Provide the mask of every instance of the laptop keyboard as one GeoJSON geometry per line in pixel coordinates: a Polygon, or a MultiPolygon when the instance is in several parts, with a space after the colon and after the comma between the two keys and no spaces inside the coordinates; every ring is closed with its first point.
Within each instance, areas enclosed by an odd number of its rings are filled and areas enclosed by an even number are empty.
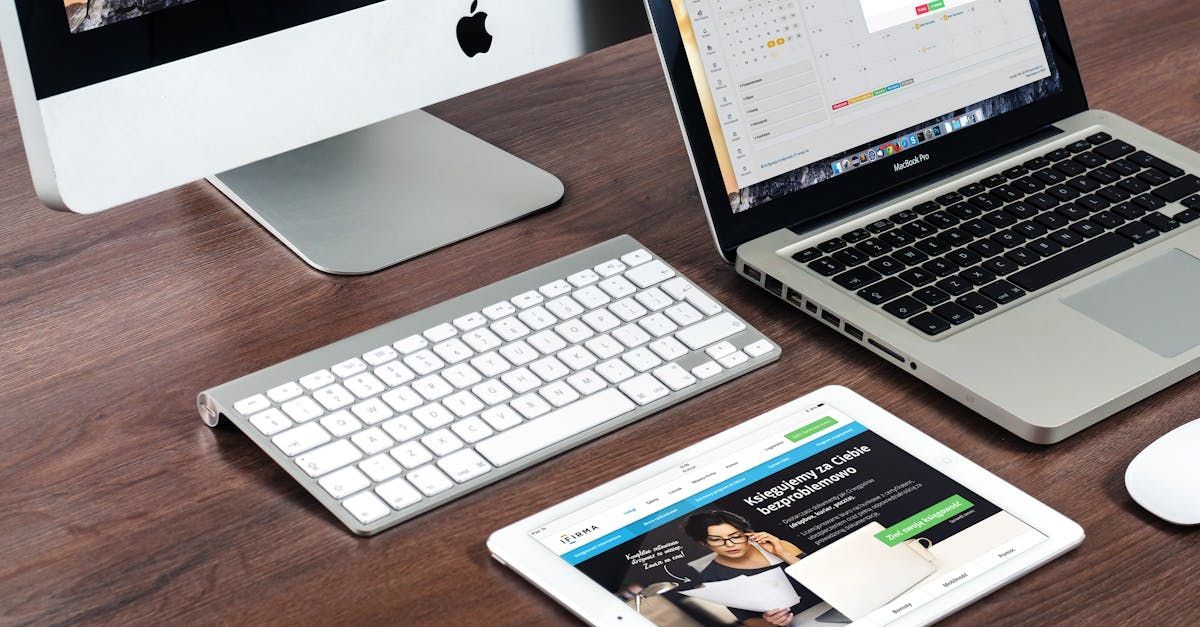
{"type": "Polygon", "coordinates": [[[1107,133],[1098,133],[1016,166],[832,239],[792,255],[796,261],[931,337],[941,335],[978,317],[1015,304],[1019,299],[1200,218],[1200,178],[1107,133]],[[1186,208],[1170,218],[1159,210],[1178,201],[1186,208]]]}

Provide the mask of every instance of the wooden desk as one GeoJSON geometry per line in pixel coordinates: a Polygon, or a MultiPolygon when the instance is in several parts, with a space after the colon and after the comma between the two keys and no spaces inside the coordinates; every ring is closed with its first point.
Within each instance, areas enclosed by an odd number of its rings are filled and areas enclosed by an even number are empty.
{"type": "MultiPolygon", "coordinates": [[[[1080,522],[1090,535],[1081,548],[966,610],[950,624],[1197,622],[1200,618],[1200,534],[1163,524],[1133,505],[1122,487],[1124,466],[1153,437],[1200,415],[1200,381],[1190,379],[1053,448],[1026,444],[737,278],[715,255],[652,42],[646,38],[436,107],[435,113],[562,176],[569,191],[561,207],[372,276],[336,279],[310,270],[217,192],[199,182],[92,218],[52,213],[34,200],[7,86],[0,94],[0,465],[0,623],[375,623],[452,625],[562,623],[571,616],[490,558],[483,542],[491,531],[740,421],[828,383],[849,385],[1080,522]],[[196,392],[624,232],[635,235],[783,345],[782,362],[567,454],[372,539],[355,538],[238,432],[205,428],[192,408],[196,392]]],[[[1123,3],[1070,0],[1067,8],[1093,106],[1117,112],[1194,148],[1200,148],[1200,11],[1193,2],[1151,0],[1123,3]]]]}

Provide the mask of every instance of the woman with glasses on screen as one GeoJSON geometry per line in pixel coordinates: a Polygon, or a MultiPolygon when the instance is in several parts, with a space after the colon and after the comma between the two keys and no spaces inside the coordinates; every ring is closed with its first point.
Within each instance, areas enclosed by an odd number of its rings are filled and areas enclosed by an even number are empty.
{"type": "MultiPolygon", "coordinates": [[[[722,581],[745,575],[751,576],[796,563],[803,554],[794,544],[784,541],[769,533],[754,531],[746,519],[734,513],[722,510],[712,510],[693,514],[687,518],[683,528],[686,534],[715,554],[713,561],[699,571],[702,582],[722,581]]],[[[786,626],[792,624],[795,609],[810,607],[821,601],[815,595],[793,580],[787,578],[802,601],[792,608],[778,608],[761,614],[736,608],[728,608],[743,624],[751,626],[762,625],[786,626]]]]}

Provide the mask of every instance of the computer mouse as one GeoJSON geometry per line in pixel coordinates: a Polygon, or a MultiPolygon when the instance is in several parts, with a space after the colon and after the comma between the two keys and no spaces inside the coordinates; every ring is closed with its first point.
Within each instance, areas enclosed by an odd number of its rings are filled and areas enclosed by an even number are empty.
{"type": "Polygon", "coordinates": [[[1128,492],[1137,503],[1153,514],[1168,522],[1179,525],[1200,525],[1200,420],[1196,420],[1179,427],[1164,435],[1147,447],[1134,458],[1126,470],[1125,479],[1128,492]]]}

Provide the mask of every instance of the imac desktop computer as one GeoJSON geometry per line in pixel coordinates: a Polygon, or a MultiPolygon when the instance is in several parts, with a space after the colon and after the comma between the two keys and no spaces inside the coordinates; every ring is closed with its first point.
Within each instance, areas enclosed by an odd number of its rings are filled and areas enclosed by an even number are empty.
{"type": "Polygon", "coordinates": [[[375,271],[554,204],[564,192],[559,179],[418,109],[649,32],[641,0],[185,0],[18,0],[0,3],[0,36],[30,169],[39,198],[52,208],[90,214],[205,177],[311,266],[333,274],[360,274],[375,271]]]}

